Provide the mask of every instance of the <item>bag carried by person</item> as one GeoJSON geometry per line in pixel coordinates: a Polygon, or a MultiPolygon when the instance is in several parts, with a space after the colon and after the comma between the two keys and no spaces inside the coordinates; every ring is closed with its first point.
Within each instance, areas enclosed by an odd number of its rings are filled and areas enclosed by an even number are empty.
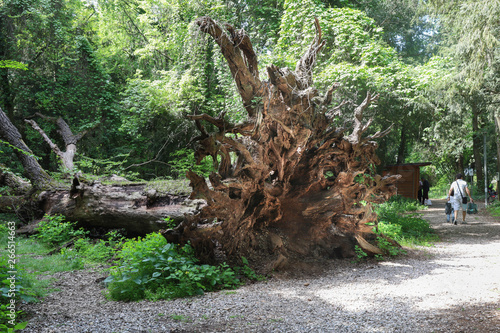
{"type": "Polygon", "coordinates": [[[451,203],[447,202],[445,205],[445,214],[449,215],[450,214],[451,214],[453,210],[452,211],[452,207],[451,203]]]}
{"type": "Polygon", "coordinates": [[[461,197],[462,197],[462,204],[467,204],[468,200],[468,197],[466,196],[464,197],[461,191],[460,186],[458,182],[456,182],[457,184],[457,188],[459,189],[461,197]]]}
{"type": "Polygon", "coordinates": [[[474,203],[468,203],[468,206],[466,212],[467,210],[467,214],[476,214],[477,212],[477,205],[474,203]]]}

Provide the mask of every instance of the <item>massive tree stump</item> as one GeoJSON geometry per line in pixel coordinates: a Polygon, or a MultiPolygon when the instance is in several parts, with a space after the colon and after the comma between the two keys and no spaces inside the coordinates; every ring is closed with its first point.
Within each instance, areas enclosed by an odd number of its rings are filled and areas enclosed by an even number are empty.
{"type": "Polygon", "coordinates": [[[201,259],[208,262],[221,258],[237,262],[243,255],[251,260],[267,263],[266,269],[273,269],[285,264],[288,259],[319,257],[335,258],[353,256],[355,244],[372,253],[380,252],[375,244],[370,244],[377,219],[370,203],[382,203],[396,192],[395,182],[399,176],[382,177],[373,172],[379,161],[375,154],[377,145],[373,140],[386,134],[389,130],[362,137],[372,120],[363,123],[363,112],[378,96],[369,95],[354,111],[352,126],[339,128],[332,125],[343,104],[333,108],[328,108],[338,84],[334,84],[322,97],[313,86],[312,71],[316,56],[323,46],[319,23],[316,19],[317,36],[294,70],[273,66],[267,67],[268,81],[260,81],[257,58],[249,38],[243,30],[237,31],[227,24],[224,29],[208,16],[196,20],[201,30],[214,38],[226,59],[248,114],[247,122],[239,124],[230,124],[224,116],[214,117],[205,114],[188,116],[195,121],[201,134],[197,139],[196,155],[199,161],[210,155],[218,172],[210,174],[209,181],[193,172],[187,172],[193,190],[190,198],[206,199],[207,204],[198,215],[186,220],[174,230],[162,232],[169,241],[182,243],[191,242],[201,259]],[[203,123],[213,124],[217,131],[209,134],[203,123]]]}

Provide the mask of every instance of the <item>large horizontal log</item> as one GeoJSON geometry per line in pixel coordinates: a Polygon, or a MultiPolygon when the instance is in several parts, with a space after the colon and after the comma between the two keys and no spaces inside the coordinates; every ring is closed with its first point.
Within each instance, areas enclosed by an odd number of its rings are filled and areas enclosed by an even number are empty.
{"type": "Polygon", "coordinates": [[[172,228],[172,223],[167,223],[166,219],[170,218],[177,224],[184,220],[186,214],[197,214],[206,202],[202,200],[188,200],[188,194],[171,183],[139,183],[105,184],[97,181],[89,184],[79,183],[77,187],[70,190],[49,190],[41,192],[31,199],[31,207],[36,206],[38,215],[47,214],[51,215],[58,214],[64,215],[67,221],[77,221],[79,226],[90,228],[116,229],[121,228],[125,229],[129,235],[143,235],[163,229],[172,228]]]}
{"type": "Polygon", "coordinates": [[[71,196],[70,192],[48,191],[40,194],[40,201],[43,211],[48,214],[63,214],[68,220],[76,221],[87,227],[122,228],[133,234],[145,234],[169,227],[165,219],[170,217],[177,224],[184,220],[184,214],[196,214],[200,208],[204,204],[204,200],[188,200],[187,195],[178,195],[162,193],[146,184],[114,185],[105,185],[97,183],[91,185],[81,185],[78,193],[71,196]]]}

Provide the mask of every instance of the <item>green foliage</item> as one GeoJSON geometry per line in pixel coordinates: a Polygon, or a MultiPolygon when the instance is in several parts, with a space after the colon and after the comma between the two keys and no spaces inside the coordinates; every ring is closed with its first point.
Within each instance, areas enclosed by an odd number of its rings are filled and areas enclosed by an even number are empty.
{"type": "Polygon", "coordinates": [[[61,249],[61,255],[72,264],[72,269],[83,269],[86,263],[89,264],[93,264],[97,263],[100,264],[108,262],[120,251],[126,239],[117,231],[111,231],[106,234],[107,238],[107,241],[100,239],[94,241],[88,238],[80,238],[75,241],[72,248],[65,248],[61,249]]]}
{"type": "Polygon", "coordinates": [[[51,246],[56,246],[66,242],[76,237],[81,237],[85,236],[87,232],[82,229],[76,230],[74,228],[77,222],[71,222],[65,221],[64,216],[60,215],[45,215],[43,219],[39,223],[37,229],[38,233],[36,236],[42,243],[51,246]]]}
{"type": "MultiPolygon", "coordinates": [[[[384,203],[375,206],[375,211],[378,216],[378,232],[402,244],[413,244],[424,245],[437,240],[438,238],[434,231],[430,227],[429,223],[414,213],[412,214],[407,212],[416,210],[422,207],[414,200],[397,196],[392,199],[384,203]]],[[[385,243],[379,236],[380,243],[383,247],[385,243]]]]}
{"type": "Polygon", "coordinates": [[[0,68],[8,68],[17,69],[26,70],[28,69],[27,65],[16,61],[8,60],[0,60],[0,68]]]}
{"type": "Polygon", "coordinates": [[[0,249],[0,330],[3,332],[12,332],[23,329],[28,322],[20,322],[23,313],[17,309],[20,302],[31,302],[35,300],[33,292],[31,290],[31,281],[26,277],[26,273],[19,263],[16,254],[17,247],[16,236],[12,236],[12,233],[15,229],[15,225],[16,221],[2,214],[0,217],[0,236],[1,234],[0,249]]]}
{"type": "Polygon", "coordinates": [[[383,237],[377,237],[377,247],[383,251],[385,253],[390,256],[397,256],[397,255],[406,253],[404,250],[396,246],[385,238],[383,237]]]}
{"type": "Polygon", "coordinates": [[[93,244],[90,240],[85,238],[82,238],[75,241],[74,248],[80,254],[89,260],[95,262],[103,263],[111,259],[116,252],[114,248],[110,246],[102,239],[93,244]]]}
{"type": "Polygon", "coordinates": [[[319,19],[324,38],[326,42],[324,50],[318,59],[318,65],[322,67],[329,63],[349,63],[386,64],[396,57],[396,52],[383,44],[380,40],[382,29],[376,26],[374,20],[369,17],[361,11],[349,8],[327,8],[318,0],[308,0],[301,2],[291,0],[284,3],[285,12],[282,17],[280,38],[277,45],[286,55],[288,64],[293,66],[306,50],[315,34],[315,28],[313,24],[315,16],[319,19]]]}
{"type": "Polygon", "coordinates": [[[108,159],[96,159],[83,155],[79,155],[79,160],[75,162],[79,169],[86,173],[89,173],[95,175],[105,175],[116,174],[120,175],[123,170],[123,166],[127,159],[128,154],[119,154],[116,156],[114,156],[108,159]]]}
{"type": "Polygon", "coordinates": [[[487,206],[487,210],[489,211],[491,215],[496,216],[500,216],[500,202],[498,199],[491,204],[487,206]]]}
{"type": "Polygon", "coordinates": [[[62,259],[69,263],[69,269],[72,270],[81,270],[85,268],[85,264],[83,259],[76,250],[75,250],[71,248],[62,248],[60,254],[62,259]]]}
{"type": "Polygon", "coordinates": [[[163,219],[165,222],[166,229],[172,229],[176,227],[177,225],[177,224],[171,217],[167,217],[163,219]]]}
{"type": "Polygon", "coordinates": [[[357,245],[355,245],[356,261],[358,262],[362,261],[368,257],[368,254],[365,252],[364,252],[362,248],[357,245]]]}
{"type": "Polygon", "coordinates": [[[196,295],[208,291],[224,288],[233,288],[240,284],[240,280],[236,277],[236,273],[225,264],[219,266],[199,265],[193,255],[192,248],[188,245],[181,247],[169,243],[158,233],[148,234],[145,238],[139,238],[125,242],[121,251],[118,255],[119,264],[111,268],[107,279],[108,295],[111,299],[130,301],[144,298],[153,299],[166,299],[196,295]]]}
{"type": "Polygon", "coordinates": [[[172,171],[177,174],[177,178],[181,178],[185,177],[186,171],[192,170],[198,174],[203,176],[208,177],[213,170],[213,165],[211,161],[207,157],[202,160],[200,164],[196,164],[196,160],[194,155],[194,151],[183,148],[171,154],[172,159],[170,163],[172,166],[172,171]]]}
{"type": "Polygon", "coordinates": [[[16,266],[16,274],[8,273],[13,270],[8,262],[7,258],[2,256],[0,260],[0,329],[4,332],[11,332],[22,329],[26,326],[27,322],[19,322],[19,318],[24,314],[16,309],[21,301],[27,302],[31,302],[35,300],[29,290],[30,286],[29,280],[26,279],[24,271],[20,267],[16,266]]]}
{"type": "Polygon", "coordinates": [[[243,266],[239,267],[235,267],[235,271],[239,274],[249,279],[250,280],[257,281],[261,281],[266,279],[266,277],[262,275],[258,274],[252,269],[249,267],[249,263],[247,259],[245,257],[241,257],[243,266]]]}

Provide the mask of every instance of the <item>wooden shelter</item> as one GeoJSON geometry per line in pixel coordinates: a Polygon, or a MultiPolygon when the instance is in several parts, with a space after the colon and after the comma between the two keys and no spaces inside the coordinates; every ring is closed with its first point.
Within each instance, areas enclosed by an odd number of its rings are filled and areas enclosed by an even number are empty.
{"type": "Polygon", "coordinates": [[[420,178],[420,167],[425,166],[433,164],[429,162],[424,162],[420,163],[399,164],[386,166],[383,175],[394,175],[398,174],[402,176],[396,183],[397,193],[400,195],[408,198],[417,199],[418,195],[419,182],[420,178]]]}

